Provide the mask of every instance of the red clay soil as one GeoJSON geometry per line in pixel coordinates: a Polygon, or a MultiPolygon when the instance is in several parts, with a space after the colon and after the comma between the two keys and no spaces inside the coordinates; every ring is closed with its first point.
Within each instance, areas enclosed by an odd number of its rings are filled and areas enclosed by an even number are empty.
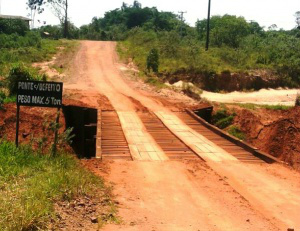
{"type": "Polygon", "coordinates": [[[113,110],[113,108],[110,103],[106,96],[102,95],[97,92],[89,90],[70,89],[66,88],[64,89],[64,93],[63,104],[66,105],[70,105],[86,107],[92,107],[103,110],[113,110]]]}
{"type": "Polygon", "coordinates": [[[259,108],[261,109],[252,110],[244,109],[234,106],[233,108],[237,115],[234,120],[235,124],[240,127],[241,131],[245,133],[247,137],[247,141],[256,147],[288,163],[296,169],[300,170],[300,117],[299,119],[300,111],[300,107],[292,108],[288,110],[274,110],[259,108]]]}
{"type": "MultiPolygon", "coordinates": [[[[52,136],[54,137],[53,132],[47,130],[47,124],[50,122],[54,122],[56,118],[57,109],[53,108],[29,107],[21,107],[20,114],[19,142],[25,144],[32,142],[36,148],[38,140],[46,136],[49,139],[44,141],[45,148],[49,147],[53,141],[52,136]]],[[[112,110],[112,107],[106,97],[99,94],[100,93],[95,94],[95,93],[76,90],[66,90],[63,101],[64,105],[69,105],[87,107],[93,107],[104,110],[112,110]]],[[[16,104],[14,103],[5,104],[3,109],[0,109],[0,139],[5,138],[6,140],[14,142],[16,134],[16,104]]],[[[60,123],[62,126],[60,130],[60,134],[64,131],[65,127],[65,119],[63,113],[61,113],[60,118],[60,123]]]]}
{"type": "MultiPolygon", "coordinates": [[[[46,108],[32,107],[21,107],[20,112],[20,116],[19,143],[28,143],[31,141],[44,137],[46,132],[47,132],[45,127],[47,122],[55,121],[57,109],[46,108]]],[[[4,109],[0,110],[0,139],[4,138],[10,141],[14,141],[16,134],[16,107],[15,103],[5,104],[4,109]]],[[[64,119],[62,115],[60,121],[64,126],[64,119]]],[[[52,135],[47,133],[50,137],[52,135]]]]}
{"type": "Polygon", "coordinates": [[[202,230],[213,231],[229,230],[231,231],[250,230],[278,230],[270,221],[265,218],[258,212],[241,196],[226,183],[226,180],[215,173],[202,161],[187,161],[181,162],[177,161],[157,162],[119,161],[102,162],[99,160],[95,159],[91,160],[83,161],[84,165],[96,174],[103,177],[108,181],[112,182],[116,199],[119,204],[119,215],[122,221],[120,225],[110,224],[103,227],[103,231],[192,231],[202,230]]]}
{"type": "MultiPolygon", "coordinates": [[[[57,219],[49,224],[49,230],[54,230],[91,231],[98,230],[102,226],[98,222],[99,215],[104,222],[108,213],[110,214],[109,209],[111,209],[110,202],[104,194],[109,192],[99,190],[97,196],[90,197],[84,196],[75,199],[71,201],[60,201],[56,202],[54,208],[57,215],[57,219]]],[[[34,149],[38,149],[38,141],[47,136],[47,140],[42,141],[44,146],[42,151],[45,152],[49,149],[54,140],[54,136],[53,132],[47,130],[46,122],[54,122],[56,118],[57,109],[53,108],[29,107],[21,107],[20,116],[20,127],[19,144],[27,144],[31,142],[34,149]]],[[[99,94],[95,94],[83,91],[75,90],[66,90],[63,101],[64,105],[68,105],[99,108],[105,110],[111,110],[112,108],[106,97],[99,94]]],[[[11,103],[9,104],[5,104],[3,109],[0,110],[0,141],[3,137],[6,140],[13,142],[15,141],[16,123],[16,103],[11,103]]],[[[62,112],[60,118],[60,123],[62,126],[59,133],[63,132],[65,128],[65,119],[62,112]]],[[[68,144],[58,146],[69,152],[74,153],[68,144]]],[[[84,165],[84,160],[81,161],[84,165]]]]}

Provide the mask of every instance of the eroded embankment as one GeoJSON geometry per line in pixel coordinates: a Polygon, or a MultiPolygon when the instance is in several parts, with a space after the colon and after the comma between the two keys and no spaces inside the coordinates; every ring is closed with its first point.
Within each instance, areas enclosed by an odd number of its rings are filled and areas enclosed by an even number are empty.
{"type": "Polygon", "coordinates": [[[297,107],[286,110],[274,110],[261,108],[253,110],[243,108],[236,106],[228,106],[237,114],[234,119],[234,124],[238,126],[247,136],[247,141],[256,147],[290,164],[295,168],[299,170],[300,168],[300,145],[299,141],[300,137],[300,107],[297,107]]]}
{"type": "Polygon", "coordinates": [[[219,74],[215,73],[195,73],[192,71],[180,71],[170,74],[168,73],[161,76],[165,82],[167,81],[172,84],[181,80],[187,82],[191,82],[202,89],[215,92],[218,91],[224,91],[228,92],[248,90],[259,90],[265,88],[291,87],[292,85],[286,82],[285,78],[281,78],[274,73],[269,72],[265,71],[261,71],[258,73],[230,73],[229,71],[225,71],[219,74]]]}
{"type": "MultiPolygon", "coordinates": [[[[20,112],[20,121],[19,138],[20,144],[31,144],[36,149],[41,148],[46,150],[53,144],[54,134],[52,127],[51,127],[56,118],[57,113],[57,109],[53,108],[27,107],[21,107],[20,112]]],[[[111,110],[112,108],[107,98],[97,93],[83,91],[71,89],[64,89],[63,103],[66,107],[69,105],[83,107],[90,107],[105,110],[111,110]]],[[[14,142],[16,134],[16,103],[10,103],[5,105],[0,110],[0,139],[3,139],[14,142]]],[[[60,124],[59,134],[65,133],[66,125],[65,115],[61,109],[59,124],[60,124]]],[[[64,143],[64,148],[71,151],[70,146],[64,143]]]]}

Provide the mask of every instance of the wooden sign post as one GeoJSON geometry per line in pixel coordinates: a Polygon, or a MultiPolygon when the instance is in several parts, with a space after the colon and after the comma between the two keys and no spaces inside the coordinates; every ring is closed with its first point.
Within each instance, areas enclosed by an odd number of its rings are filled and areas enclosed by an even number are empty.
{"type": "Polygon", "coordinates": [[[18,147],[19,141],[18,142],[19,132],[19,119],[20,111],[20,107],[21,106],[17,105],[17,113],[16,128],[16,139],[15,144],[16,142],[16,147],[18,147]]]}
{"type": "MultiPolygon", "coordinates": [[[[45,107],[58,108],[56,123],[60,122],[59,121],[59,113],[62,103],[63,83],[59,82],[32,81],[19,81],[17,84],[17,110],[16,133],[16,145],[18,148],[19,142],[19,128],[20,110],[20,106],[30,106],[45,107]]],[[[57,132],[55,132],[55,143],[57,140],[57,132]]],[[[54,151],[56,148],[56,143],[54,145],[54,151]]]]}

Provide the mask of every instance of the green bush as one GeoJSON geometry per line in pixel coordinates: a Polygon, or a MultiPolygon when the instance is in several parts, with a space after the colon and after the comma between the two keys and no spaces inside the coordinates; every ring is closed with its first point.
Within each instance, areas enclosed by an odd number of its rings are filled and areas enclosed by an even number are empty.
{"type": "Polygon", "coordinates": [[[280,111],[284,110],[288,110],[292,107],[291,106],[281,105],[263,105],[260,107],[265,108],[271,110],[280,110],[280,111]]]}
{"type": "Polygon", "coordinates": [[[228,117],[228,114],[226,109],[225,108],[221,108],[223,109],[218,110],[213,114],[212,119],[212,123],[214,123],[214,124],[218,121],[227,117],[228,117]]]}
{"type": "Polygon", "coordinates": [[[29,31],[29,27],[27,23],[23,20],[17,19],[6,19],[0,18],[0,33],[11,34],[16,33],[20,35],[25,35],[26,32],[29,31]]]}
{"type": "Polygon", "coordinates": [[[27,68],[25,66],[21,65],[16,65],[11,69],[7,78],[9,93],[10,91],[10,95],[15,95],[17,92],[17,82],[20,81],[33,80],[34,78],[27,68]]]}
{"type": "Polygon", "coordinates": [[[228,130],[228,133],[233,136],[234,136],[239,139],[241,140],[245,140],[246,139],[246,135],[236,126],[232,125],[234,126],[230,126],[228,130]]]}
{"type": "Polygon", "coordinates": [[[35,32],[28,32],[23,36],[21,36],[16,33],[10,34],[0,34],[0,49],[3,48],[14,49],[21,48],[32,47],[41,48],[41,38],[39,34],[35,32]]]}
{"type": "MultiPolygon", "coordinates": [[[[60,25],[49,25],[43,26],[37,29],[34,30],[39,33],[43,38],[54,39],[56,40],[64,38],[64,23],[60,25]]],[[[70,22],[68,22],[68,38],[73,39],[78,39],[80,35],[80,31],[75,25],[70,22]]]]}
{"type": "Polygon", "coordinates": [[[37,80],[41,80],[45,81],[46,80],[46,76],[45,75],[39,76],[41,75],[34,75],[28,68],[21,64],[19,64],[12,67],[6,80],[7,80],[8,89],[10,93],[10,95],[15,95],[17,92],[17,82],[20,81],[37,80]]]}
{"type": "Polygon", "coordinates": [[[63,38],[63,30],[61,26],[59,25],[46,25],[48,26],[44,26],[40,27],[37,31],[41,34],[40,35],[45,38],[58,39],[63,38]]]}
{"type": "Polygon", "coordinates": [[[231,115],[227,117],[220,120],[215,123],[215,124],[218,128],[223,129],[229,126],[233,123],[234,117],[235,116],[231,115]]]}
{"type": "Polygon", "coordinates": [[[4,100],[4,104],[11,103],[15,103],[16,101],[16,96],[7,96],[4,100]]]}
{"type": "Polygon", "coordinates": [[[223,129],[231,125],[233,122],[235,115],[236,114],[231,114],[227,112],[226,108],[222,108],[212,115],[212,123],[219,128],[223,129]]]}
{"type": "Polygon", "coordinates": [[[151,71],[152,68],[152,71],[156,73],[158,72],[159,64],[159,57],[158,50],[154,48],[152,49],[151,49],[148,55],[147,60],[147,70],[150,71],[151,71]]]}

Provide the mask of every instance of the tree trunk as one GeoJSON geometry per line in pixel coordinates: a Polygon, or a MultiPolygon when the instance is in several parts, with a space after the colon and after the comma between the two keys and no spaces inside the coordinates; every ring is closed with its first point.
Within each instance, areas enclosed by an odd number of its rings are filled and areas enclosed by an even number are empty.
{"type": "Polygon", "coordinates": [[[35,18],[36,12],[36,8],[35,6],[34,12],[32,18],[32,28],[30,29],[34,29],[35,18]]]}
{"type": "Polygon", "coordinates": [[[68,38],[68,0],[66,0],[65,11],[65,15],[64,30],[64,38],[68,38]]]}

